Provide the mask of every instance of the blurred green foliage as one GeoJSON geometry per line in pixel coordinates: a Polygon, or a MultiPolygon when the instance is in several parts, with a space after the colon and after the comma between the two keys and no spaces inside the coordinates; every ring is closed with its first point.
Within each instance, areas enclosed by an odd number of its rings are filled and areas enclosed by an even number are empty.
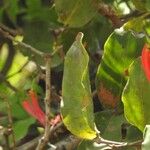
{"type": "MultiPolygon", "coordinates": [[[[138,104],[140,100],[147,103],[148,91],[148,83],[144,80],[144,75],[140,76],[141,72],[139,58],[143,44],[150,41],[150,0],[95,0],[48,0],[0,0],[0,28],[3,25],[8,27],[23,37],[22,41],[32,46],[45,53],[53,53],[52,64],[52,84],[56,89],[57,92],[61,90],[62,77],[62,73],[64,69],[64,59],[65,55],[75,39],[78,32],[84,32],[83,45],[86,49],[89,56],[89,69],[92,92],[97,90],[100,102],[102,106],[106,111],[96,114],[95,121],[103,137],[113,140],[121,140],[121,134],[120,132],[122,123],[134,124],[135,127],[128,128],[127,141],[137,140],[141,136],[141,132],[135,128],[137,127],[143,130],[145,125],[150,122],[144,123],[140,121],[137,123],[133,117],[130,105],[138,104]],[[111,111],[107,111],[106,105],[109,105],[109,109],[114,109],[116,112],[125,110],[127,122],[123,115],[112,115],[111,111]],[[144,91],[146,96],[140,98],[144,91]],[[132,72],[128,72],[129,67],[132,72]],[[122,105],[121,98],[124,100],[122,105]],[[132,64],[134,60],[136,64],[132,64]],[[95,76],[96,78],[96,86],[95,83],[95,76]],[[142,83],[142,89],[140,88],[142,83]]],[[[44,85],[39,85],[39,78],[44,78],[40,75],[45,73],[44,59],[32,53],[23,47],[13,44],[16,51],[13,62],[6,75],[4,80],[0,84],[0,125],[5,127],[9,124],[6,110],[8,103],[11,106],[13,119],[14,131],[17,141],[23,138],[27,133],[30,126],[35,123],[35,119],[31,118],[23,109],[21,104],[27,97],[27,90],[34,89],[40,95],[42,100],[44,97],[44,85]],[[14,87],[17,91],[12,90],[8,82],[14,87]],[[43,69],[39,70],[40,66],[43,69]]],[[[0,72],[4,65],[9,62],[8,58],[9,52],[6,41],[0,43],[1,47],[0,52],[0,72]]],[[[105,145],[93,146],[90,141],[83,141],[78,149],[86,149],[109,148],[105,145]]],[[[144,108],[138,107],[133,112],[144,119],[146,119],[140,114],[142,108],[145,114],[149,109],[143,105],[144,108]]],[[[74,79],[76,75],[73,71],[76,71],[76,65],[72,69],[72,75],[67,77],[70,80],[74,79]]],[[[71,133],[78,132],[76,127],[71,127],[71,133]]],[[[73,95],[71,90],[67,95],[71,100],[73,95]]],[[[72,110],[72,105],[68,104],[67,109],[72,110]]],[[[74,119],[75,114],[73,114],[70,120],[74,119]]],[[[79,61],[85,61],[84,58],[80,58],[79,61]]],[[[75,83],[72,88],[78,88],[75,83]]],[[[87,120],[88,115],[83,115],[87,120]]],[[[41,107],[43,107],[43,102],[41,100],[41,107]]],[[[81,126],[77,123],[77,127],[81,126]]],[[[144,147],[144,150],[149,150],[144,147]]],[[[85,113],[89,114],[86,110],[85,113]]],[[[75,96],[79,94],[77,92],[75,96]]],[[[91,111],[90,115],[93,115],[91,111]]]]}

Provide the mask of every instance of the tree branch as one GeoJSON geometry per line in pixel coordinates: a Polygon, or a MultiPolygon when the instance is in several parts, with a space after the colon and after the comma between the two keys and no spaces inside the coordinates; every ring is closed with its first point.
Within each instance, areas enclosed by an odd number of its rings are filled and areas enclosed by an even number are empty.
{"type": "Polygon", "coordinates": [[[50,123],[49,119],[51,114],[50,110],[51,98],[51,75],[50,77],[51,72],[50,67],[51,69],[51,57],[48,53],[45,57],[46,65],[46,89],[45,104],[46,120],[45,131],[43,137],[41,138],[37,147],[36,150],[42,150],[48,142],[49,140],[50,129],[51,131],[53,128],[54,127],[50,125],[50,123]]]}
{"type": "Polygon", "coordinates": [[[123,23],[120,18],[116,15],[115,11],[111,8],[112,7],[102,2],[100,4],[99,2],[98,8],[98,12],[102,15],[107,18],[112,22],[113,26],[118,28],[122,26],[123,24],[123,23]]]}
{"type": "Polygon", "coordinates": [[[9,28],[10,27],[3,25],[5,24],[0,23],[0,28],[7,32],[8,32],[12,35],[14,36],[22,34],[22,32],[19,28],[19,31],[18,29],[16,30],[9,28]]]}
{"type": "Polygon", "coordinates": [[[8,120],[9,124],[7,128],[8,128],[8,130],[11,134],[12,135],[13,149],[15,149],[16,145],[15,134],[14,136],[13,126],[13,122],[12,111],[11,106],[9,102],[9,101],[6,96],[1,93],[0,95],[5,101],[7,106],[7,110],[8,120]]]}
{"type": "Polygon", "coordinates": [[[96,137],[98,138],[94,139],[94,143],[95,142],[99,144],[106,144],[106,146],[110,147],[114,150],[121,150],[123,148],[136,147],[140,147],[143,141],[144,140],[140,140],[133,142],[130,143],[126,142],[118,142],[104,139],[100,137],[96,137]]]}
{"type": "Polygon", "coordinates": [[[11,35],[9,34],[11,33],[4,31],[1,27],[0,29],[0,33],[3,34],[4,37],[11,40],[12,41],[16,43],[20,46],[25,48],[29,50],[33,53],[42,57],[45,55],[43,52],[35,48],[30,45],[23,42],[21,42],[15,39],[16,38],[11,35]]]}
{"type": "MultiPolygon", "coordinates": [[[[35,149],[36,145],[37,147],[38,142],[42,137],[42,135],[39,136],[28,142],[20,146],[16,147],[16,150],[31,150],[35,149]]],[[[57,124],[53,129],[49,131],[50,133],[49,132],[49,137],[53,135],[54,133],[55,132],[64,125],[63,124],[62,122],[61,122],[57,124]]]]}

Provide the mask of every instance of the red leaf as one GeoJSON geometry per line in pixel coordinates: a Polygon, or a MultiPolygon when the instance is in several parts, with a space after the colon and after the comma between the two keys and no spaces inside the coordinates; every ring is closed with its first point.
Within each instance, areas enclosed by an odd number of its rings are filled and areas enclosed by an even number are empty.
{"type": "Polygon", "coordinates": [[[142,64],[143,68],[145,73],[148,80],[149,82],[150,80],[150,50],[148,45],[146,44],[145,44],[142,50],[142,58],[141,56],[142,64]]]}

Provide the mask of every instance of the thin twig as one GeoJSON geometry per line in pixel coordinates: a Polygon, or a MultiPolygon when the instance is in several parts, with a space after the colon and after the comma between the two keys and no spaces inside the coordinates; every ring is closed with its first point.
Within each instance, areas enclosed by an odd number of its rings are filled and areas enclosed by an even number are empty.
{"type": "Polygon", "coordinates": [[[15,149],[16,145],[15,136],[13,130],[13,120],[11,107],[9,102],[6,96],[2,94],[1,95],[1,96],[5,101],[7,105],[7,109],[8,119],[9,124],[8,129],[8,131],[9,129],[12,136],[13,145],[13,149],[15,149]]]}
{"type": "Polygon", "coordinates": [[[102,2],[100,2],[98,6],[98,12],[105,17],[111,21],[114,27],[118,27],[117,28],[122,26],[123,24],[123,23],[120,19],[116,14],[114,10],[113,11],[112,7],[102,2]]]}
{"type": "Polygon", "coordinates": [[[16,147],[16,150],[31,150],[35,149],[36,145],[37,147],[38,142],[42,137],[42,135],[39,136],[29,141],[24,144],[20,145],[21,146],[16,147]]]}
{"type": "MultiPolygon", "coordinates": [[[[65,150],[63,149],[67,150],[71,150],[76,149],[78,145],[82,140],[83,139],[76,138],[78,137],[71,135],[67,135],[69,136],[66,136],[63,138],[64,139],[57,142],[54,144],[56,150],[65,150]]],[[[48,145],[51,147],[47,150],[54,150],[54,148],[52,146],[54,145],[51,146],[52,145],[48,145]]]]}
{"type": "Polygon", "coordinates": [[[10,36],[9,32],[4,31],[1,27],[0,29],[0,33],[3,34],[4,37],[7,38],[16,43],[20,46],[25,48],[29,50],[35,54],[40,56],[43,57],[44,55],[45,54],[41,51],[35,48],[30,45],[23,42],[21,42],[17,40],[11,35],[10,36]]]}
{"type": "Polygon", "coordinates": [[[141,146],[141,145],[143,141],[144,140],[140,140],[133,142],[130,143],[126,142],[119,142],[108,140],[98,137],[95,139],[94,138],[94,142],[95,142],[99,144],[105,144],[110,147],[111,147],[115,150],[118,150],[124,148],[133,147],[137,147],[141,146]]]}
{"type": "Polygon", "coordinates": [[[95,139],[94,141],[99,144],[103,144],[101,143],[108,145],[124,145],[126,143],[124,142],[119,142],[108,140],[101,138],[97,138],[99,139],[95,139]]]}
{"type": "Polygon", "coordinates": [[[124,148],[135,147],[141,147],[143,140],[139,140],[134,142],[128,143],[127,143],[120,145],[114,146],[115,149],[120,150],[124,148]]]}
{"type": "MultiPolygon", "coordinates": [[[[0,26],[0,34],[2,34],[5,38],[9,39],[14,42],[20,46],[25,48],[29,50],[33,53],[37,55],[39,55],[39,56],[44,58],[47,54],[45,53],[38,49],[33,47],[30,45],[24,42],[21,42],[15,39],[15,37],[13,36],[11,36],[15,34],[13,34],[11,35],[11,31],[9,30],[12,30],[6,27],[5,28],[5,29],[0,26]]],[[[47,55],[50,55],[52,58],[54,54],[55,55],[57,52],[61,52],[62,50],[62,46],[58,47],[52,54],[49,54],[47,55]]]]}
{"type": "MultiPolygon", "coordinates": [[[[35,149],[35,148],[38,143],[38,142],[42,137],[42,135],[39,136],[28,142],[22,145],[17,147],[16,150],[31,150],[35,149]]],[[[57,130],[63,126],[63,123],[61,122],[59,123],[49,131],[49,137],[53,135],[57,130]]]]}
{"type": "Polygon", "coordinates": [[[50,77],[51,71],[51,57],[52,56],[48,55],[45,57],[46,63],[46,89],[45,104],[46,120],[45,131],[43,137],[41,138],[37,147],[36,150],[42,150],[45,146],[47,143],[49,139],[50,130],[54,129],[53,128],[53,126],[51,127],[49,120],[51,112],[50,111],[51,95],[51,75],[50,77]]]}
{"type": "Polygon", "coordinates": [[[1,23],[0,24],[0,28],[1,28],[6,31],[10,33],[10,34],[14,36],[22,34],[22,31],[20,30],[16,30],[12,29],[5,25],[1,23]]]}

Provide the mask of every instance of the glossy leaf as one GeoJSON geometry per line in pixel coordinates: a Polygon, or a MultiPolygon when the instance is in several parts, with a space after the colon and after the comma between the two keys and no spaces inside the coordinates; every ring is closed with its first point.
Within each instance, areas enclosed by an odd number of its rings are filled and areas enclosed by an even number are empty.
{"type": "Polygon", "coordinates": [[[142,144],[142,150],[149,150],[150,146],[150,125],[146,125],[145,129],[144,130],[144,140],[142,144]]]}
{"type": "Polygon", "coordinates": [[[130,32],[125,33],[122,35],[120,35],[114,32],[110,36],[105,43],[104,48],[104,52],[103,57],[98,69],[96,79],[96,84],[99,98],[103,105],[115,108],[117,106],[119,101],[120,101],[121,94],[127,79],[128,73],[128,68],[132,61],[140,55],[143,44],[143,40],[135,38],[130,32]]]}
{"type": "Polygon", "coordinates": [[[150,123],[150,110],[149,112],[150,104],[149,98],[150,96],[150,85],[146,77],[143,69],[141,63],[141,58],[139,58],[130,66],[129,73],[130,75],[127,83],[124,90],[122,95],[122,99],[124,106],[124,112],[126,117],[129,122],[137,127],[142,131],[144,130],[145,125],[150,123]]]}
{"type": "Polygon", "coordinates": [[[61,107],[61,111],[63,119],[63,121],[66,126],[71,132],[77,136],[82,137],[80,138],[92,139],[96,137],[96,133],[94,129],[94,125],[93,106],[91,97],[90,80],[89,82],[88,66],[89,58],[88,54],[84,48],[82,44],[82,39],[83,35],[82,33],[78,33],[78,34],[75,41],[69,50],[66,55],[64,67],[63,83],[62,88],[62,93],[63,99],[61,107]]]}
{"type": "Polygon", "coordinates": [[[97,0],[75,0],[77,1],[71,0],[55,0],[55,7],[59,17],[59,21],[64,23],[64,24],[69,26],[72,27],[81,27],[88,23],[96,14],[97,10],[97,6],[98,2],[97,0]]]}

